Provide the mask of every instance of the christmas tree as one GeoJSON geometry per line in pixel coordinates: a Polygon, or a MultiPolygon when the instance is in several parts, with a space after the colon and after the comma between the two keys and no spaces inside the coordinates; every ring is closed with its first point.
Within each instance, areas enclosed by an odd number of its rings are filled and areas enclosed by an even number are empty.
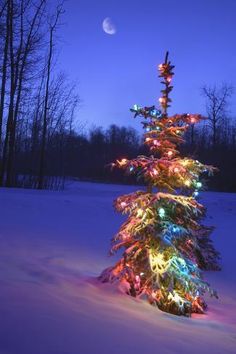
{"type": "Polygon", "coordinates": [[[128,294],[135,297],[146,297],[150,303],[164,311],[178,315],[189,315],[193,313],[203,313],[206,308],[206,304],[203,298],[205,291],[216,297],[216,293],[202,277],[201,269],[218,269],[218,256],[209,237],[212,229],[201,224],[201,220],[205,213],[205,208],[196,200],[200,191],[204,186],[204,174],[211,175],[216,168],[205,165],[194,159],[180,156],[177,146],[184,142],[183,135],[188,128],[204,119],[200,114],[177,114],[169,117],[167,112],[171,102],[170,95],[173,88],[172,84],[173,72],[174,67],[168,59],[168,51],[164,63],[159,65],[159,76],[163,85],[159,99],[160,109],[153,106],[143,108],[135,104],[131,110],[136,115],[144,118],[143,125],[146,131],[144,135],[144,142],[150,152],[149,156],[140,156],[131,160],[124,158],[117,161],[112,165],[123,169],[129,174],[135,174],[147,183],[147,191],[139,191],[116,198],[115,207],[117,211],[129,216],[112,240],[112,253],[122,248],[125,249],[122,257],[114,266],[104,270],[100,277],[103,282],[121,282],[125,287],[128,294]]]}

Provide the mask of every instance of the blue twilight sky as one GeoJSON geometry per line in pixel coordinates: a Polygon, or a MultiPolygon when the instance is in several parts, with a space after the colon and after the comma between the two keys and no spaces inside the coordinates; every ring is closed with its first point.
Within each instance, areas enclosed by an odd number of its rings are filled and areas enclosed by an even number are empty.
{"type": "MultiPolygon", "coordinates": [[[[139,129],[139,122],[133,119],[129,109],[133,104],[148,105],[156,104],[159,96],[160,85],[157,73],[157,64],[163,61],[166,49],[170,51],[170,59],[176,67],[174,79],[173,102],[170,113],[190,112],[195,113],[204,113],[204,101],[200,94],[200,88],[204,83],[213,84],[230,83],[236,86],[236,0],[95,0],[68,0],[65,5],[66,11],[64,18],[65,25],[60,29],[60,54],[59,59],[61,68],[67,72],[71,78],[78,81],[79,93],[83,102],[79,114],[79,120],[87,124],[88,129],[92,124],[106,127],[112,123],[119,125],[130,125],[139,129]],[[106,34],[102,28],[102,22],[105,17],[110,17],[117,28],[117,33],[113,35],[106,34]]],[[[236,113],[236,105],[232,101],[231,110],[232,114],[236,113]]]]}

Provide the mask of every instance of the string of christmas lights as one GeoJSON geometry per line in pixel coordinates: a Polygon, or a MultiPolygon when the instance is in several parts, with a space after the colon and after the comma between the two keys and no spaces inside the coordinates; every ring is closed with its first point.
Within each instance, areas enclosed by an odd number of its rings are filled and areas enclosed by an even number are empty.
{"type": "Polygon", "coordinates": [[[212,229],[201,224],[201,220],[205,214],[205,208],[197,200],[199,193],[205,186],[203,175],[209,176],[213,174],[216,169],[211,166],[205,165],[196,160],[181,156],[177,146],[184,142],[183,135],[190,126],[201,121],[204,117],[198,114],[176,114],[169,117],[167,111],[170,106],[171,100],[169,96],[173,88],[172,83],[174,67],[168,59],[168,51],[164,62],[158,66],[159,74],[163,88],[159,100],[160,108],[155,106],[147,107],[141,107],[135,104],[131,110],[135,117],[141,117],[145,120],[142,123],[145,130],[144,137],[144,144],[150,149],[150,156],[140,156],[131,160],[124,158],[117,160],[112,164],[112,168],[121,168],[128,174],[135,174],[143,179],[148,186],[147,191],[140,191],[119,197],[115,202],[115,207],[117,211],[129,216],[113,239],[111,254],[122,248],[124,252],[122,257],[115,266],[105,269],[99,278],[104,281],[125,283],[128,294],[137,297],[146,297],[150,303],[157,306],[161,310],[178,315],[189,315],[194,312],[203,313],[207,307],[203,298],[204,293],[208,292],[213,296],[218,296],[202,278],[201,269],[218,269],[218,261],[219,255],[215,250],[209,237],[212,229]]]}

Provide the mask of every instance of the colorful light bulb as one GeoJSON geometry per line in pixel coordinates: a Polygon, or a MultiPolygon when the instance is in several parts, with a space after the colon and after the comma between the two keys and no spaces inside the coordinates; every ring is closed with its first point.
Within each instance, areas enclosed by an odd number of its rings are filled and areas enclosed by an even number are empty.
{"type": "Polygon", "coordinates": [[[188,187],[190,187],[191,183],[191,180],[187,179],[184,181],[184,184],[188,187]]]}
{"type": "Polygon", "coordinates": [[[153,144],[156,146],[160,146],[160,142],[159,141],[155,139],[154,141],[153,139],[153,144]]]}
{"type": "Polygon", "coordinates": [[[152,173],[154,176],[158,175],[158,171],[156,169],[152,169],[152,173]]]}
{"type": "Polygon", "coordinates": [[[127,165],[126,164],[128,160],[124,158],[120,160],[117,160],[117,163],[121,166],[127,165]]]}
{"type": "Polygon", "coordinates": [[[156,109],[154,109],[150,111],[150,114],[154,116],[156,116],[158,112],[156,109]]]}
{"type": "Polygon", "coordinates": [[[199,180],[196,184],[197,189],[198,188],[201,188],[202,186],[202,184],[199,180]]]}
{"type": "Polygon", "coordinates": [[[189,162],[188,160],[185,160],[181,162],[183,166],[187,166],[189,162]]]}
{"type": "Polygon", "coordinates": [[[165,209],[161,207],[160,209],[159,207],[158,213],[161,218],[163,218],[165,215],[165,209]]]}
{"type": "Polygon", "coordinates": [[[141,209],[141,208],[137,210],[137,217],[142,217],[144,212],[143,209],[141,209]]]}
{"type": "Polygon", "coordinates": [[[176,233],[180,230],[179,229],[177,226],[173,226],[172,228],[172,232],[175,233],[176,233]]]}
{"type": "Polygon", "coordinates": [[[196,120],[193,116],[192,118],[191,116],[190,121],[192,124],[196,123],[196,120]]]}
{"type": "Polygon", "coordinates": [[[200,194],[199,193],[198,191],[194,191],[193,196],[196,197],[200,194]]]}

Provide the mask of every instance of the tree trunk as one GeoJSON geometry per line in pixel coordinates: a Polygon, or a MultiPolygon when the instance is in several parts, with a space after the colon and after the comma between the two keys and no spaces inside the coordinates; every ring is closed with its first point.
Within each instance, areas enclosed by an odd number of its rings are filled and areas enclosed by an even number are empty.
{"type": "Polygon", "coordinates": [[[14,67],[15,67],[15,93],[17,88],[16,102],[14,109],[13,118],[10,132],[9,143],[9,149],[7,166],[6,181],[6,186],[11,186],[13,183],[13,169],[15,150],[16,132],[16,128],[21,97],[24,79],[24,72],[28,57],[34,29],[36,21],[41,9],[43,4],[44,4],[45,0],[41,0],[41,1],[35,12],[29,27],[29,31],[26,38],[26,44],[23,50],[24,34],[24,2],[22,1],[21,3],[20,42],[18,50],[18,53],[14,67]],[[21,59],[21,54],[24,56],[21,59]]]}
{"type": "Polygon", "coordinates": [[[44,101],[43,120],[43,126],[41,144],[40,157],[39,168],[38,185],[38,189],[43,189],[44,184],[45,170],[45,164],[46,146],[47,130],[48,116],[47,118],[48,109],[49,87],[51,75],[51,67],[53,51],[53,35],[56,28],[59,17],[61,15],[62,11],[62,5],[57,6],[57,10],[55,18],[54,23],[50,25],[50,32],[49,49],[49,53],[47,63],[47,73],[46,80],[45,97],[44,101]]]}
{"type": "Polygon", "coordinates": [[[50,80],[51,66],[52,55],[53,43],[53,30],[51,27],[50,32],[49,53],[47,67],[47,76],[46,80],[45,99],[44,105],[43,120],[43,127],[41,144],[40,159],[39,174],[38,189],[43,189],[44,180],[45,166],[45,153],[46,145],[47,125],[47,115],[48,107],[49,87],[50,80]]]}
{"type": "Polygon", "coordinates": [[[191,127],[191,145],[193,148],[194,142],[194,124],[192,124],[191,127]]]}
{"type": "MultiPolygon", "coordinates": [[[[0,163],[2,166],[2,160],[1,162],[2,154],[2,125],[3,121],[4,105],[5,101],[6,85],[7,65],[8,55],[9,35],[9,19],[10,13],[9,2],[8,2],[6,18],[6,28],[5,41],[3,58],[2,71],[1,91],[0,104],[0,163]]],[[[1,175],[2,177],[2,168],[0,168],[0,185],[2,185],[2,180],[1,175]]]]}
{"type": "MultiPolygon", "coordinates": [[[[1,180],[1,184],[4,184],[5,173],[7,162],[8,155],[8,151],[10,140],[10,135],[12,128],[13,130],[14,108],[15,84],[14,60],[13,43],[13,1],[9,0],[8,5],[9,3],[9,38],[10,60],[10,97],[7,122],[6,133],[4,144],[2,163],[1,180]]],[[[7,183],[5,185],[9,186],[7,183]]]]}

